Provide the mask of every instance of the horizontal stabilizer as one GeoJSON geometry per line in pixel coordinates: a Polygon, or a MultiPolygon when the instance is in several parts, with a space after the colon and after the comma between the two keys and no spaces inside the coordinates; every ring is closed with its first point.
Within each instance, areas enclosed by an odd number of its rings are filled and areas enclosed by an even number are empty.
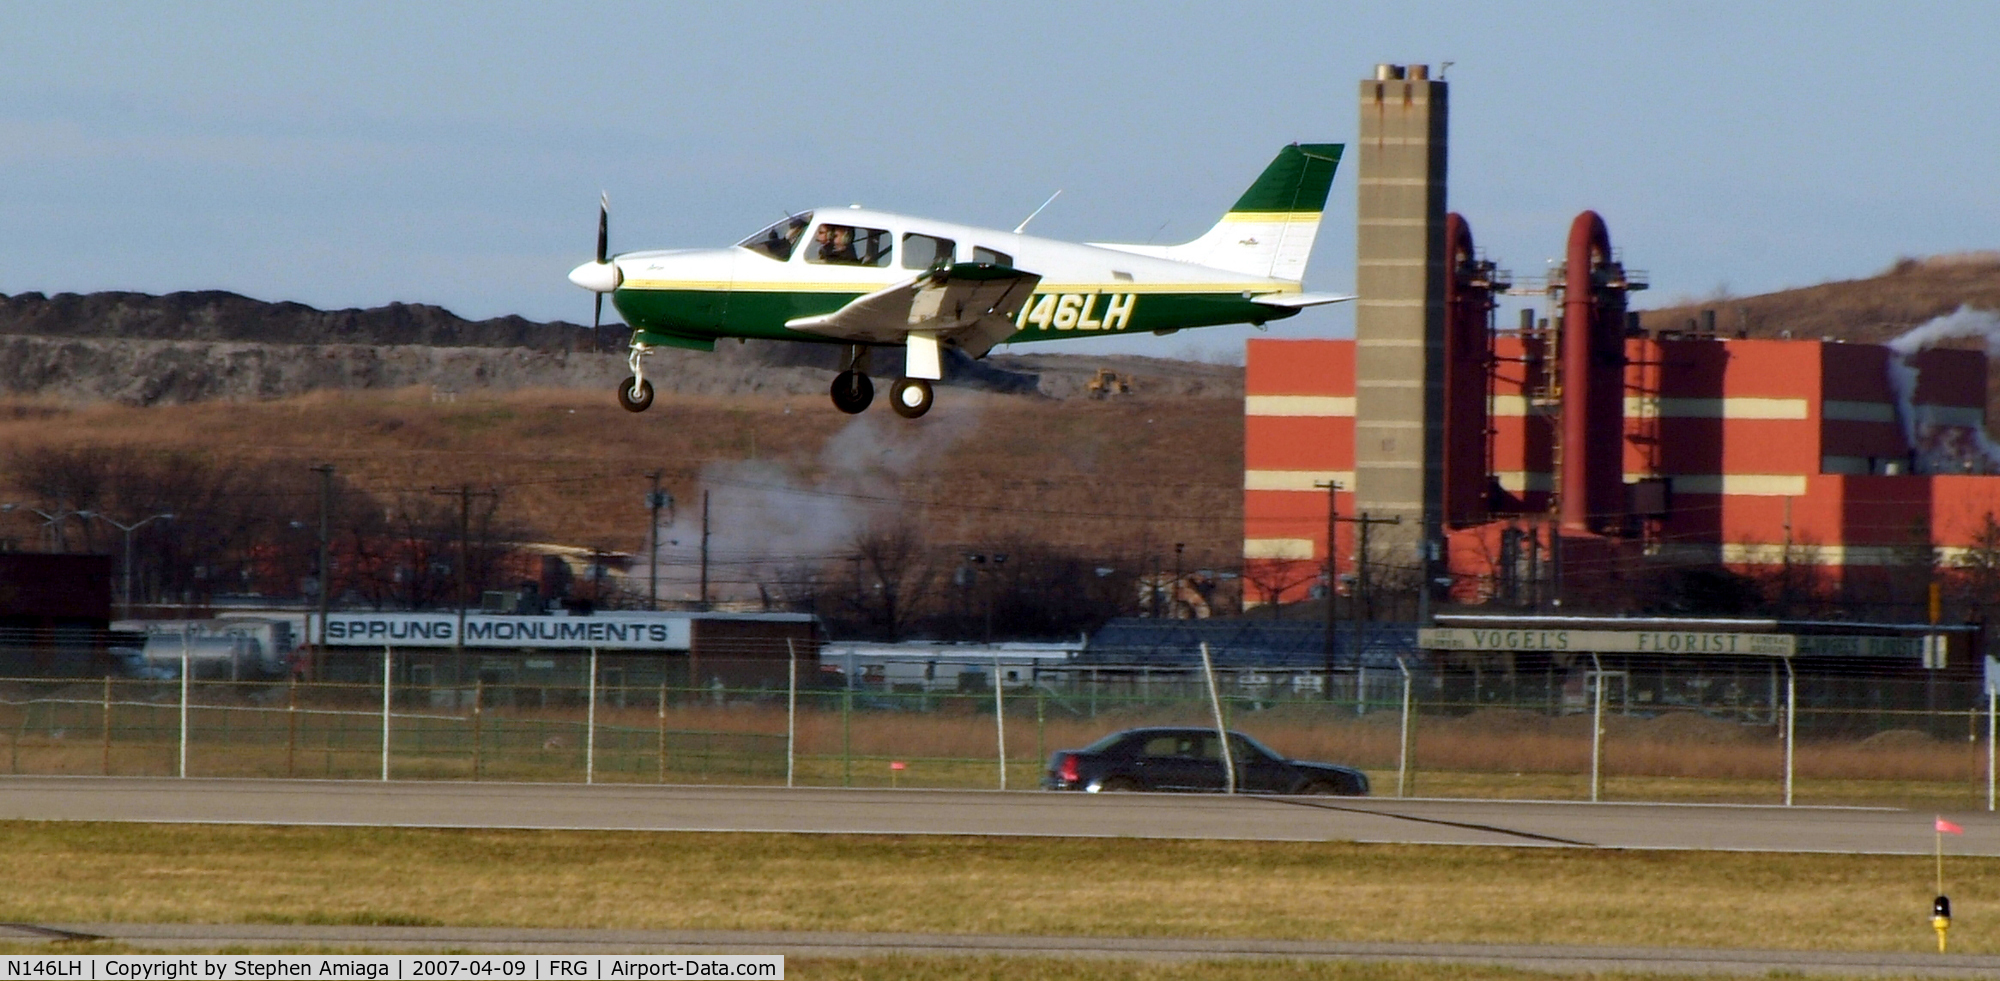
{"type": "Polygon", "coordinates": [[[1252,302],[1280,308],[1299,309],[1354,300],[1356,296],[1322,293],[1301,293],[1271,294],[1253,297],[1252,302]]]}

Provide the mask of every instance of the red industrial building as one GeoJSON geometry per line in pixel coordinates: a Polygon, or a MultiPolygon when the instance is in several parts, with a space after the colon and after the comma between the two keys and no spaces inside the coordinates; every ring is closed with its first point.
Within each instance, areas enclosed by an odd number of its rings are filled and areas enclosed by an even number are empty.
{"type": "MultiPolygon", "coordinates": [[[[1717,569],[1851,603],[1884,602],[1941,569],[2000,566],[2000,481],[1985,450],[1986,363],[1979,351],[1932,349],[1904,358],[1885,346],[1818,341],[1725,339],[1703,329],[1643,334],[1626,314],[1626,292],[1642,286],[1617,263],[1602,219],[1587,211],[1572,226],[1566,263],[1548,281],[1549,316],[1503,331],[1493,329],[1495,269],[1477,258],[1465,220],[1448,215],[1441,426],[1443,438],[1438,558],[1430,566],[1441,600],[1611,612],[1643,608],[1659,599],[1652,583],[1678,570],[1717,569]]],[[[1328,528],[1336,527],[1335,575],[1344,583],[1359,573],[1413,586],[1420,566],[1408,548],[1371,547],[1362,573],[1356,506],[1356,348],[1347,340],[1252,340],[1246,358],[1245,597],[1249,604],[1302,600],[1324,581],[1328,528]],[[1331,502],[1341,522],[1330,522],[1328,482],[1340,485],[1331,502]]]]}

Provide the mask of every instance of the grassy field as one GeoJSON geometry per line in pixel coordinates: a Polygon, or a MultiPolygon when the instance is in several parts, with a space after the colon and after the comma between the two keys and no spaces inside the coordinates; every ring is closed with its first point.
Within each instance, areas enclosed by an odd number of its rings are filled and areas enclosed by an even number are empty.
{"type": "MultiPolygon", "coordinates": [[[[795,778],[801,786],[998,787],[996,736],[989,696],[908,696],[902,712],[877,706],[843,714],[837,695],[801,698],[795,778]]],[[[787,713],[773,697],[716,705],[678,694],[661,714],[654,691],[633,691],[627,705],[599,711],[594,771],[599,782],[783,784],[787,713]]],[[[301,696],[301,705],[336,710],[288,714],[269,686],[208,684],[192,714],[191,776],[374,779],[381,766],[379,714],[356,701],[301,696]]],[[[1575,800],[1589,798],[1588,716],[1544,717],[1489,709],[1458,717],[1419,718],[1405,791],[1409,796],[1575,800]]],[[[0,702],[0,774],[172,775],[177,763],[177,712],[172,704],[132,701],[150,690],[147,683],[123,683],[112,712],[113,738],[106,744],[99,685],[17,683],[12,702],[0,702]]],[[[1774,803],[1783,799],[1783,747],[1763,728],[1705,718],[1607,718],[1601,789],[1603,800],[1774,803]]],[[[422,691],[404,694],[393,728],[392,774],[396,779],[578,781],[584,779],[586,734],[582,707],[489,709],[476,726],[466,710],[431,709],[422,691]]],[[[1985,745],[1931,737],[1915,729],[1891,729],[1873,738],[1803,739],[1796,750],[1795,799],[1798,803],[1887,805],[1958,810],[1985,806],[1985,745]]],[[[1050,751],[1084,745],[1108,731],[1149,724],[1207,724],[1205,704],[1020,696],[1010,698],[1007,713],[1008,782],[1013,790],[1035,786],[1050,751]]],[[[1369,771],[1378,796],[1396,793],[1398,725],[1393,711],[1354,717],[1351,708],[1302,703],[1253,712],[1232,706],[1233,723],[1291,757],[1349,763],[1369,771]]]]}
{"type": "MultiPolygon", "coordinates": [[[[0,825],[0,922],[201,922],[937,932],[1093,936],[1249,937],[1368,941],[1541,943],[1924,951],[1934,942],[1926,921],[1932,885],[1928,858],[1267,843],[1001,839],[170,826],[11,822],[0,825]]],[[[1952,947],[1967,954],[1999,951],[2000,859],[1953,858],[1946,867],[1958,917],[1952,947]]]]}

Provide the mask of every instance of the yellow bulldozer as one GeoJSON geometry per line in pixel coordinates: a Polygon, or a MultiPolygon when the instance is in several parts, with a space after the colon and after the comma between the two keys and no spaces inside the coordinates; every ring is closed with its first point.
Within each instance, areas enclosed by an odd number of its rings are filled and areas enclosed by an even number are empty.
{"type": "Polygon", "coordinates": [[[1088,396],[1093,399],[1103,399],[1117,395],[1129,395],[1131,391],[1131,382],[1130,378],[1108,368],[1099,368],[1086,385],[1088,396]]]}

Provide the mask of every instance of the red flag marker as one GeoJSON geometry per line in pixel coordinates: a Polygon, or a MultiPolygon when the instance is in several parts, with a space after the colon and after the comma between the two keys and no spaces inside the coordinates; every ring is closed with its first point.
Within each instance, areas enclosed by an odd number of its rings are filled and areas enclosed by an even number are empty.
{"type": "Polygon", "coordinates": [[[1936,817],[1935,826],[1936,831],[1940,833],[1947,833],[1961,836],[1964,832],[1961,826],[1946,820],[1941,817],[1936,817]]]}

